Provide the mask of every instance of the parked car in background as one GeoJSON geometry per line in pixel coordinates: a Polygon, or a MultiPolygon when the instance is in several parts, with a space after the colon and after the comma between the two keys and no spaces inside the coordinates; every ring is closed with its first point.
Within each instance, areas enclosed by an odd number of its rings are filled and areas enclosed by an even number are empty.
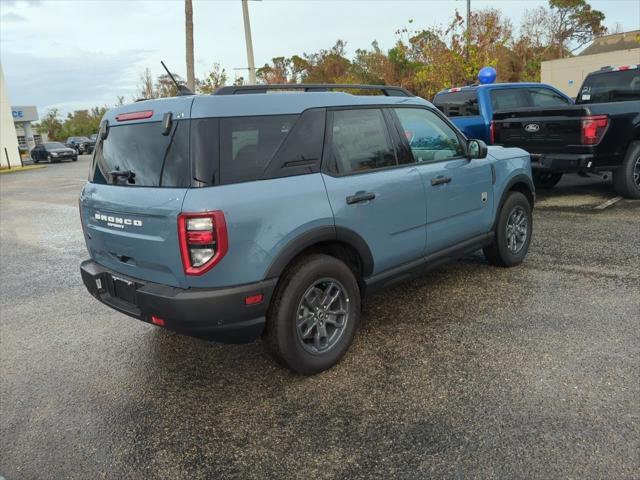
{"type": "Polygon", "coordinates": [[[74,149],[79,154],[90,154],[93,152],[95,145],[95,140],[91,140],[89,137],[83,136],[75,136],[67,138],[66,145],[74,149]]]}
{"type": "Polygon", "coordinates": [[[91,140],[90,141],[94,143],[94,146],[97,141],[97,134],[92,134],[87,137],[91,140]]]}
{"type": "Polygon", "coordinates": [[[399,87],[315,85],[224,87],[213,95],[147,100],[108,111],[103,120],[90,177],[80,196],[81,221],[90,259],[81,264],[81,275],[89,292],[98,300],[127,315],[181,333],[228,342],[246,342],[262,336],[276,360],[302,375],[317,373],[336,364],[349,347],[358,325],[361,302],[367,295],[481,248],[491,264],[508,267],[522,263],[531,242],[534,194],[529,155],[521,149],[489,148],[480,140],[468,140],[446,117],[428,102],[399,87]],[[385,92],[380,96],[328,91],[337,87],[385,92]],[[308,90],[274,95],[264,94],[278,88],[308,90]]]}
{"type": "Polygon", "coordinates": [[[66,146],[59,142],[48,142],[36,146],[30,153],[32,160],[36,163],[42,162],[53,163],[57,163],[66,160],[77,161],[78,155],[74,149],[66,146]]]}
{"type": "Polygon", "coordinates": [[[640,198],[640,65],[613,68],[608,66],[587,76],[580,89],[576,104],[558,107],[522,108],[513,111],[495,112],[494,117],[494,132],[496,144],[523,148],[531,153],[535,179],[538,185],[549,188],[554,186],[565,173],[613,172],[613,183],[618,194],[631,198],[640,198]]]}
{"type": "Polygon", "coordinates": [[[573,104],[573,100],[563,93],[550,85],[539,83],[498,83],[451,88],[441,91],[433,98],[433,104],[445,114],[469,138],[483,139],[488,145],[493,143],[491,124],[495,112],[522,108],[543,107],[561,107],[573,104]]]}

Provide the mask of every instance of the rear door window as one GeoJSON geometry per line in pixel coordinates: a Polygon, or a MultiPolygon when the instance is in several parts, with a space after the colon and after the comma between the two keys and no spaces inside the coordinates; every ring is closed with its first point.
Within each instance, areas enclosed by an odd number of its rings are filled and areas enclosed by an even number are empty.
{"type": "Polygon", "coordinates": [[[570,103],[565,97],[548,88],[529,88],[528,90],[530,98],[531,106],[536,107],[546,107],[563,106],[570,103]]]}
{"type": "Polygon", "coordinates": [[[438,94],[434,99],[434,105],[448,117],[473,116],[478,116],[480,113],[477,95],[477,91],[475,90],[463,90],[456,92],[449,92],[438,94]]]}
{"type": "Polygon", "coordinates": [[[502,110],[507,110],[528,107],[530,106],[527,96],[526,90],[519,88],[506,88],[502,89],[495,89],[490,91],[492,107],[493,111],[502,110]]]}
{"type": "Polygon", "coordinates": [[[292,129],[299,115],[271,115],[267,116],[237,117],[220,119],[220,181],[225,184],[256,180],[262,178],[265,169],[280,146],[292,129]]]}
{"type": "Polygon", "coordinates": [[[337,110],[332,112],[331,149],[330,154],[338,173],[345,174],[368,171],[397,165],[396,155],[389,134],[382,110],[373,108],[353,109],[337,110]]]}
{"type": "Polygon", "coordinates": [[[106,139],[99,139],[96,147],[91,181],[95,183],[121,185],[125,186],[184,187],[190,185],[189,140],[189,121],[174,121],[168,135],[163,135],[163,128],[161,122],[109,126],[106,139]],[[125,175],[128,171],[132,175],[125,175]]]}

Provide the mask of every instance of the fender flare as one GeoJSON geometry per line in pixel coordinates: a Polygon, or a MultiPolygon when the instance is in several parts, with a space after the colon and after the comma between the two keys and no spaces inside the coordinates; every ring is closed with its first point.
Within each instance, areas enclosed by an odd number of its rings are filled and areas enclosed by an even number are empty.
{"type": "Polygon", "coordinates": [[[337,226],[325,226],[315,228],[307,231],[292,240],[281,249],[272,261],[268,269],[264,278],[268,279],[280,276],[291,261],[304,250],[320,243],[330,241],[336,241],[344,243],[353,248],[359,255],[362,265],[362,273],[364,277],[371,275],[374,263],[372,254],[367,243],[359,234],[348,228],[337,226]]]}
{"type": "Polygon", "coordinates": [[[507,196],[511,190],[513,186],[519,183],[522,183],[526,185],[530,191],[532,196],[532,203],[531,207],[533,208],[535,201],[535,187],[533,181],[531,177],[525,174],[521,173],[516,175],[509,180],[506,184],[504,188],[495,212],[495,216],[494,221],[492,226],[492,230],[495,230],[499,217],[499,214],[503,206],[507,196]]]}

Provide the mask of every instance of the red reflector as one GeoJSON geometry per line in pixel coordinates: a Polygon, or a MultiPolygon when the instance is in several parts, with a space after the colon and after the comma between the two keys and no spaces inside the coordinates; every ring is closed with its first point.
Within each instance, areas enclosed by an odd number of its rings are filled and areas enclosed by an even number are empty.
{"type": "Polygon", "coordinates": [[[630,66],[626,65],[624,66],[620,66],[616,69],[619,71],[623,71],[631,69],[630,68],[630,66]]]}
{"type": "Polygon", "coordinates": [[[146,111],[142,111],[125,113],[117,115],[116,118],[117,121],[123,121],[132,120],[145,119],[149,118],[153,116],[153,110],[148,110],[146,111]]]}
{"type": "Polygon", "coordinates": [[[255,295],[249,296],[245,298],[245,305],[253,305],[258,304],[262,302],[264,298],[263,294],[257,294],[255,295]]]}
{"type": "Polygon", "coordinates": [[[494,121],[491,121],[490,126],[490,144],[492,144],[492,146],[495,142],[495,125],[494,121]]]}
{"type": "Polygon", "coordinates": [[[152,316],[151,318],[151,322],[155,325],[164,327],[165,325],[165,320],[155,316],[152,316]]]}
{"type": "Polygon", "coordinates": [[[187,231],[187,241],[189,245],[209,245],[214,243],[213,231],[187,231]]]}

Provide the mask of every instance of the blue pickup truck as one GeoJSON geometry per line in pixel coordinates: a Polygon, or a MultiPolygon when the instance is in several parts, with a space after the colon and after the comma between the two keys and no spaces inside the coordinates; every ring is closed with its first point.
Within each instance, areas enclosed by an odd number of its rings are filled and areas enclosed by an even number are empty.
{"type": "Polygon", "coordinates": [[[481,139],[488,144],[493,144],[492,119],[495,111],[506,111],[523,108],[542,107],[561,107],[574,104],[572,99],[560,91],[549,85],[540,83],[498,83],[451,88],[441,91],[433,98],[433,104],[447,116],[468,138],[481,139]]]}

